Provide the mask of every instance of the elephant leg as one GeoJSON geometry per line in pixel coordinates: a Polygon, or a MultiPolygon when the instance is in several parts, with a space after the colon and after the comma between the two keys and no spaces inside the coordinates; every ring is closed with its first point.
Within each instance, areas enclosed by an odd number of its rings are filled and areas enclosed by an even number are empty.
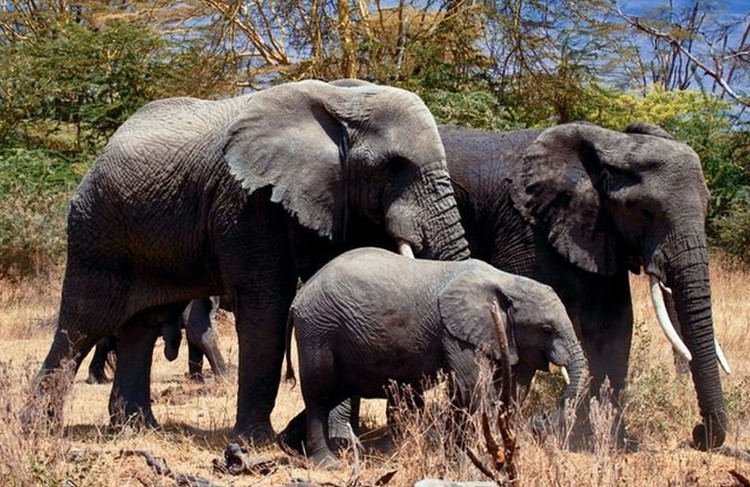
{"type": "Polygon", "coordinates": [[[361,402],[360,396],[353,396],[346,399],[340,403],[330,411],[328,422],[331,439],[335,441],[341,440],[348,444],[350,440],[350,435],[349,426],[353,433],[358,436],[360,433],[359,415],[361,402]]]}
{"type": "Polygon", "coordinates": [[[189,340],[188,341],[188,352],[189,356],[188,369],[190,380],[199,383],[203,383],[205,379],[202,372],[204,355],[203,350],[197,345],[189,340]]]}
{"type": "Polygon", "coordinates": [[[95,347],[94,354],[88,368],[88,376],[85,382],[89,384],[104,384],[110,381],[106,375],[105,370],[110,353],[115,353],[117,340],[116,335],[111,335],[98,341],[95,347]]]}
{"type": "Polygon", "coordinates": [[[286,285],[275,287],[279,291],[274,293],[271,287],[265,289],[261,298],[251,292],[249,296],[243,292],[238,293],[235,308],[236,326],[239,342],[238,386],[237,415],[233,434],[244,437],[258,444],[274,442],[276,436],[270,422],[270,415],[274,406],[280,380],[284,346],[284,333],[288,311],[294,294],[295,280],[291,279],[286,285]]]}
{"type": "Polygon", "coordinates": [[[160,335],[160,328],[147,323],[138,317],[134,317],[122,326],[119,332],[117,347],[118,364],[114,376],[113,385],[109,401],[110,420],[113,425],[123,425],[134,419],[154,429],[161,428],[153,415],[150,402],[150,382],[153,351],[157,339],[160,335]]]}
{"type": "Polygon", "coordinates": [[[277,438],[278,442],[282,444],[283,449],[290,449],[302,455],[305,455],[305,443],[307,432],[307,427],[306,410],[303,410],[294,417],[278,435],[277,438]]]}
{"type": "MultiPolygon", "coordinates": [[[[329,441],[335,449],[346,449],[352,444],[349,430],[350,425],[355,436],[359,436],[361,432],[359,422],[359,413],[361,402],[360,396],[353,396],[344,400],[330,411],[328,418],[329,441]]],[[[305,411],[303,411],[290,421],[283,431],[279,433],[279,440],[286,446],[304,455],[304,444],[307,429],[305,411]]]]}
{"type": "MultiPolygon", "coordinates": [[[[310,343],[310,346],[301,346],[298,353],[299,373],[302,394],[305,404],[306,433],[305,440],[305,452],[316,464],[328,468],[336,468],[339,462],[329,445],[329,414],[332,409],[346,398],[341,389],[340,379],[337,375],[334,353],[325,347],[316,347],[310,343]]],[[[300,329],[304,328],[303,324],[297,323],[300,329]]],[[[298,338],[305,344],[304,338],[298,338]]]]}
{"type": "Polygon", "coordinates": [[[30,428],[56,428],[61,426],[64,401],[83,360],[99,340],[113,332],[115,328],[106,326],[116,321],[111,318],[121,311],[119,302],[102,302],[100,293],[101,286],[82,287],[67,275],[76,265],[71,261],[68,265],[64,287],[63,296],[70,296],[68,301],[62,300],[57,326],[51,346],[40,370],[35,378],[29,395],[19,414],[19,419],[24,426],[30,428]],[[85,292],[77,294],[69,289],[84,290],[85,292]]]}
{"type": "MultiPolygon", "coordinates": [[[[633,319],[630,290],[627,275],[610,278],[616,282],[601,286],[595,297],[587,305],[580,316],[580,322],[583,346],[588,354],[591,377],[590,393],[599,396],[600,401],[610,401],[612,406],[618,411],[613,426],[617,445],[629,451],[636,450],[638,446],[635,440],[627,437],[622,412],[621,396],[625,386],[632,339],[633,319]],[[602,390],[606,380],[609,384],[609,391],[602,390]]],[[[578,420],[573,437],[588,436],[588,428],[582,431],[578,420]]],[[[583,401],[578,412],[579,417],[588,415],[587,401],[583,401]]]]}
{"type": "Polygon", "coordinates": [[[202,370],[204,354],[207,357],[216,378],[222,380],[228,376],[226,366],[218,344],[218,335],[213,325],[213,317],[215,313],[213,300],[209,298],[192,300],[185,322],[185,326],[189,349],[189,367],[190,377],[195,380],[203,380],[202,370]]]}
{"type": "Polygon", "coordinates": [[[330,409],[322,404],[316,404],[311,407],[306,407],[306,436],[305,447],[307,456],[315,462],[318,466],[331,469],[338,467],[340,463],[336,456],[329,447],[327,441],[329,437],[328,424],[328,416],[330,409]]]}

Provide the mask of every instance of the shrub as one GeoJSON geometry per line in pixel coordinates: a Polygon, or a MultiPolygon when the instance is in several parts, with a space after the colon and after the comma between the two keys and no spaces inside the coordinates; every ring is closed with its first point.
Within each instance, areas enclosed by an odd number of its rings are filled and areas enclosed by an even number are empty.
{"type": "Polygon", "coordinates": [[[58,155],[39,150],[8,149],[0,152],[0,277],[14,278],[44,272],[51,266],[63,262],[65,247],[65,225],[68,199],[73,188],[85,170],[85,164],[72,162],[58,155]]]}

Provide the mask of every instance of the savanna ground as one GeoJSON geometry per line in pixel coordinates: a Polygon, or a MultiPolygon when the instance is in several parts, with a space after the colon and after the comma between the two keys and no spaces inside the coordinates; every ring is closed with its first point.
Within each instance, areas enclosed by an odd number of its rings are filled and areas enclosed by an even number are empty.
{"type": "MultiPolygon", "coordinates": [[[[359,457],[345,451],[342,470],[327,473],[290,458],[276,446],[249,450],[249,457],[272,459],[276,465],[271,474],[235,476],[213,470],[211,461],[222,456],[235,415],[235,378],[226,383],[216,382],[210,375],[203,386],[186,381],[187,351],[184,345],[178,360],[167,363],[157,342],[152,379],[153,410],[164,427],[162,432],[108,429],[107,401],[111,385],[89,385],[84,383],[88,358],[80,369],[65,408],[65,427],[62,435],[50,435],[41,431],[22,432],[16,416],[50,343],[53,327],[49,318],[56,312],[60,291],[60,273],[46,278],[33,281],[0,283],[0,427],[0,485],[131,486],[178,486],[178,481],[155,472],[141,456],[124,453],[144,449],[161,458],[175,472],[197,475],[223,486],[283,485],[296,479],[345,486],[357,477],[361,485],[372,485],[387,472],[396,471],[388,485],[407,486],[424,477],[454,480],[486,480],[464,455],[456,453],[451,440],[424,433],[434,424],[440,432],[447,408],[441,394],[432,394],[424,417],[403,425],[403,439],[385,448],[382,441],[372,441],[369,453],[359,457]]],[[[629,432],[640,440],[640,452],[625,454],[613,450],[607,433],[613,412],[607,408],[591,407],[595,433],[593,453],[572,453],[561,448],[559,439],[536,440],[522,421],[535,406],[551,405],[562,383],[558,375],[544,373],[537,378],[535,391],[521,410],[516,427],[519,439],[518,464],[522,486],[741,486],[728,472],[734,470],[750,478],[750,463],[723,455],[697,452],[688,446],[688,438],[699,416],[691,379],[677,377],[668,343],[657,326],[648,298],[647,279],[641,275],[632,277],[636,326],[625,406],[629,432]]],[[[746,295],[750,282],[750,273],[719,258],[711,264],[715,328],[733,370],[730,376],[721,373],[730,416],[727,444],[742,448],[750,447],[750,360],[743,355],[750,347],[750,307],[746,295]]],[[[278,431],[303,407],[299,389],[282,383],[272,421],[278,431]]],[[[237,351],[231,315],[221,315],[218,324],[224,356],[236,371],[237,351]]],[[[363,411],[365,427],[374,430],[385,424],[383,401],[366,401],[363,411]]],[[[484,443],[477,435],[474,451],[481,451],[484,443]]]]}

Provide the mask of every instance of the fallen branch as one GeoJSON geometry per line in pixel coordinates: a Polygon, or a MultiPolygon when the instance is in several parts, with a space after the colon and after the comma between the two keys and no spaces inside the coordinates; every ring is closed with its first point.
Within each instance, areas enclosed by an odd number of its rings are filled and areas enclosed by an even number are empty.
{"type": "Polygon", "coordinates": [[[275,472],[278,466],[278,462],[268,458],[262,458],[253,460],[248,457],[247,452],[238,443],[229,443],[223,453],[223,459],[216,458],[212,462],[214,469],[221,473],[227,473],[233,475],[259,475],[266,476],[275,472]]]}
{"type": "Polygon", "coordinates": [[[157,474],[173,479],[179,486],[198,487],[221,487],[221,486],[201,477],[189,474],[185,474],[177,472],[173,472],[168,466],[163,458],[154,457],[150,451],[146,450],[122,450],[119,457],[138,456],[142,456],[146,461],[148,466],[152,468],[157,474]]]}
{"type": "Polygon", "coordinates": [[[729,446],[722,446],[722,447],[710,451],[717,453],[734,458],[745,461],[750,463],[750,450],[729,446]]]}
{"type": "Polygon", "coordinates": [[[737,470],[731,469],[728,473],[734,477],[739,483],[742,487],[750,487],[750,480],[746,477],[736,471],[737,470]]]}

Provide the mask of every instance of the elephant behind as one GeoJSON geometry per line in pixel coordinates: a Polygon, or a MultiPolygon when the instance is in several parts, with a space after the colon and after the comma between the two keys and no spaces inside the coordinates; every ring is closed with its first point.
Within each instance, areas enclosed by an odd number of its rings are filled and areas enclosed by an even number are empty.
{"type": "MultiPolygon", "coordinates": [[[[550,285],[561,298],[579,334],[591,368],[593,393],[608,376],[616,398],[625,386],[633,326],[633,318],[628,273],[644,271],[651,277],[653,297],[660,322],[667,332],[670,328],[664,301],[686,344],[670,331],[675,346],[689,358],[703,423],[693,430],[694,444],[702,449],[721,446],[725,437],[727,416],[718,369],[712,315],[705,228],[708,194],[699,158],[691,148],[673,138],[659,127],[642,123],[631,124],[623,134],[588,123],[571,123],[547,129],[497,133],[454,127],[440,127],[458,204],[473,256],[503,270],[527,276],[550,285]]],[[[537,364],[521,361],[513,372],[521,383],[529,384],[537,364]]]]}
{"type": "Polygon", "coordinates": [[[512,364],[524,357],[543,358],[566,368],[570,374],[570,384],[564,392],[564,398],[575,398],[584,389],[587,372],[586,360],[564,307],[551,288],[530,279],[505,273],[481,261],[443,262],[410,259],[382,249],[364,248],[347,252],[327,264],[306,283],[292,304],[287,331],[287,377],[295,376],[291,366],[291,331],[296,333],[302,394],[305,402],[304,422],[298,415],[286,430],[296,436],[295,429],[304,424],[306,453],[316,462],[325,465],[335,465],[335,459],[328,445],[328,413],[343,400],[352,395],[370,398],[384,398],[391,379],[416,391],[419,404],[424,377],[434,378],[438,370],[452,372],[449,388],[456,404],[462,408],[474,404],[478,376],[477,355],[486,351],[496,363],[503,359],[489,308],[494,300],[502,309],[512,364]]]}
{"type": "Polygon", "coordinates": [[[305,279],[334,256],[348,248],[365,244],[387,245],[424,258],[463,259],[469,255],[446,166],[445,155],[434,120],[419,96],[403,90],[358,83],[338,87],[315,80],[280,85],[251,95],[215,101],[176,97],[147,104],[119,127],[78,188],[69,205],[67,258],[57,330],[22,416],[28,422],[40,416],[59,422],[63,399],[73,379],[49,380],[71,363],[75,371],[99,338],[118,333],[118,365],[110,398],[110,410],[114,423],[137,417],[152,427],[159,427],[150,407],[151,358],[160,323],[174,321],[190,300],[228,293],[233,300],[239,344],[237,416],[233,432],[263,442],[275,437],[269,421],[280,379],[286,317],[299,278],[305,279]]]}

